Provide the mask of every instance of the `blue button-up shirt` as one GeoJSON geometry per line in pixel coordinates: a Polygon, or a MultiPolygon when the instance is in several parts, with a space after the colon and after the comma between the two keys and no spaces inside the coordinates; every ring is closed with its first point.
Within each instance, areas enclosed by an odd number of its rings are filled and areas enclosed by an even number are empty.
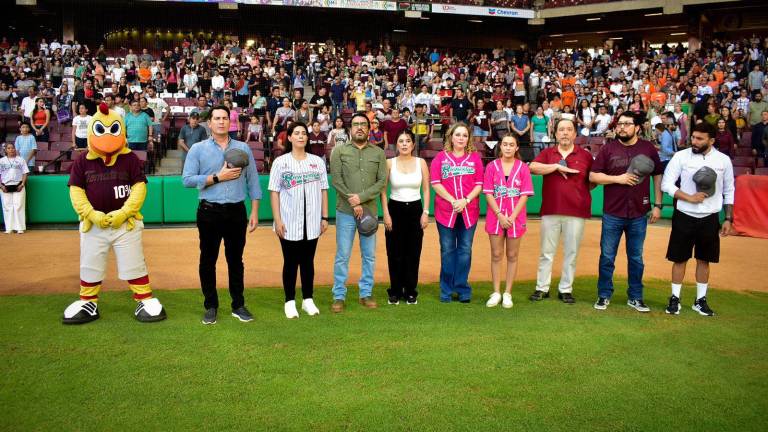
{"type": "Polygon", "coordinates": [[[221,204],[243,202],[246,198],[246,189],[250,200],[261,200],[262,194],[256,164],[252,152],[248,146],[243,142],[230,139],[225,151],[220,146],[214,142],[213,138],[209,138],[191,147],[185,162],[183,172],[183,183],[185,187],[195,187],[199,189],[199,199],[221,204]],[[249,157],[249,163],[239,178],[206,186],[206,180],[208,176],[218,173],[224,165],[224,152],[232,148],[239,149],[247,153],[249,157]]]}
{"type": "Polygon", "coordinates": [[[660,138],[660,146],[659,157],[662,162],[669,161],[674,156],[675,150],[675,143],[673,134],[669,130],[665,130],[662,134],[660,138]]]}

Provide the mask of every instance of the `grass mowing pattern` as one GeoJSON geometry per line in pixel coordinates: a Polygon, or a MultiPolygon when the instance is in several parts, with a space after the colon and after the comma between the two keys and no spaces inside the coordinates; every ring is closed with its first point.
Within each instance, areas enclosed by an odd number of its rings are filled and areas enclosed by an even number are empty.
{"type": "MultiPolygon", "coordinates": [[[[288,430],[539,431],[766,430],[768,405],[768,294],[713,291],[708,296],[717,317],[701,317],[690,309],[696,287],[684,287],[682,315],[673,318],[662,313],[670,290],[667,283],[651,280],[646,287],[646,301],[653,311],[642,315],[628,308],[620,287],[607,311],[594,311],[595,278],[577,280],[576,305],[568,306],[552,298],[532,305],[527,299],[533,283],[516,284],[513,310],[485,308],[490,284],[475,284],[473,304],[439,304],[436,285],[422,287],[418,305],[381,306],[372,312],[350,301],[344,315],[331,315],[329,288],[318,289],[316,299],[322,315],[290,321],[283,318],[281,289],[247,289],[246,301],[257,320],[244,325],[230,316],[228,306],[221,309],[215,326],[201,326],[202,296],[197,290],[158,291],[171,319],[157,324],[140,324],[131,317],[135,306],[128,291],[102,294],[100,321],[83,326],[62,326],[59,317],[74,295],[0,297],[7,318],[0,331],[0,379],[0,430],[288,430]]],[[[378,300],[386,304],[384,287],[377,286],[378,300]]],[[[221,304],[228,305],[228,293],[220,291],[221,304]]]]}

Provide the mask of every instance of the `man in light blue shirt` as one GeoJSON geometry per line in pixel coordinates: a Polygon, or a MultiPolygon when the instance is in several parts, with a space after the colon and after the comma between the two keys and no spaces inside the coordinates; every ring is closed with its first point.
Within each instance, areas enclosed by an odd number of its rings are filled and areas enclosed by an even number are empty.
{"type": "Polygon", "coordinates": [[[258,206],[262,195],[255,161],[251,151],[245,143],[230,139],[228,132],[230,124],[228,108],[222,105],[211,108],[209,123],[212,136],[192,146],[187,156],[183,171],[183,183],[185,187],[198,188],[200,201],[197,213],[197,224],[200,241],[200,260],[199,271],[206,312],[202,320],[203,324],[215,324],[219,305],[216,287],[216,263],[222,238],[224,242],[229,278],[229,290],[232,301],[232,315],[243,322],[253,321],[253,315],[246,309],[243,295],[244,287],[244,269],[242,256],[246,240],[246,231],[253,232],[258,224],[258,206]],[[223,155],[230,149],[239,149],[248,155],[248,165],[243,168],[229,167],[223,155]],[[251,214],[246,216],[245,198],[251,199],[251,214]]]}
{"type": "Polygon", "coordinates": [[[660,146],[659,157],[662,164],[665,168],[674,155],[675,151],[675,139],[673,134],[666,126],[660,137],[660,146]]]}
{"type": "Polygon", "coordinates": [[[21,134],[15,138],[15,147],[19,156],[23,158],[26,161],[30,171],[33,171],[35,166],[35,156],[37,152],[37,145],[35,137],[30,132],[31,128],[27,123],[23,123],[20,128],[21,134]]]}

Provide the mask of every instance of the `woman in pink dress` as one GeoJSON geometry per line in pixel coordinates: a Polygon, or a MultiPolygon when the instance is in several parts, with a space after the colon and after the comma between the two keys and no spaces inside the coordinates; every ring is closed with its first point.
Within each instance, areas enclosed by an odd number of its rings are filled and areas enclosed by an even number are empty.
{"type": "Polygon", "coordinates": [[[488,205],[485,229],[489,236],[491,248],[491,270],[493,285],[493,292],[485,306],[496,307],[501,301],[503,308],[513,308],[511,293],[512,287],[517,270],[518,254],[521,240],[526,231],[526,204],[528,197],[534,194],[531,176],[528,166],[520,160],[518,143],[514,135],[508,134],[500,142],[497,150],[501,156],[486,166],[483,189],[488,205]],[[507,268],[505,290],[502,296],[500,289],[502,259],[506,254],[507,268]]]}

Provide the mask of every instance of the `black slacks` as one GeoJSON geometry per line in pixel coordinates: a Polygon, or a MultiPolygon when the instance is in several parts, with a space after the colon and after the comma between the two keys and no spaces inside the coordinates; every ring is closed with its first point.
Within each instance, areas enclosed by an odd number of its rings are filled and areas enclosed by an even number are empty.
{"type": "Polygon", "coordinates": [[[296,294],[296,289],[297,271],[300,269],[302,294],[303,299],[309,299],[313,297],[314,264],[314,260],[318,239],[310,240],[306,239],[295,241],[280,239],[281,247],[284,259],[282,278],[285,295],[285,302],[295,300],[296,294]]]}
{"type": "Polygon", "coordinates": [[[419,264],[422,247],[423,233],[420,222],[423,211],[422,201],[402,202],[388,200],[388,208],[392,221],[392,231],[386,231],[385,236],[391,287],[388,291],[389,296],[394,296],[400,298],[416,297],[418,293],[416,289],[418,281],[419,264]]]}
{"type": "Polygon", "coordinates": [[[197,224],[200,242],[200,251],[199,274],[206,309],[219,307],[218,297],[216,287],[216,264],[222,239],[224,243],[226,260],[228,265],[229,289],[232,302],[231,306],[233,310],[244,306],[244,276],[243,253],[246,240],[246,233],[248,220],[244,203],[218,204],[201,201],[197,213],[197,224]]]}

